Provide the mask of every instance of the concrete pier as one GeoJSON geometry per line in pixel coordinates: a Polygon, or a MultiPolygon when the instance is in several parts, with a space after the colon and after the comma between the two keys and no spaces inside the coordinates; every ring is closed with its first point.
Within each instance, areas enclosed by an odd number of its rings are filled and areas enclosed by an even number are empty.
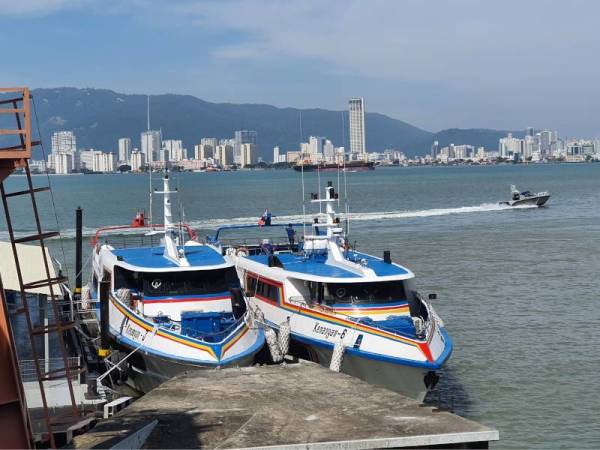
{"type": "Polygon", "coordinates": [[[297,363],[236,369],[194,371],[186,373],[166,382],[110,419],[101,421],[89,432],[75,438],[72,444],[73,448],[110,448],[127,438],[135,439],[137,430],[151,430],[143,447],[148,448],[324,448],[352,449],[417,447],[472,448],[487,448],[489,441],[499,440],[497,431],[447,412],[438,412],[391,391],[370,385],[358,379],[328,370],[316,364],[301,361],[297,363]]]}

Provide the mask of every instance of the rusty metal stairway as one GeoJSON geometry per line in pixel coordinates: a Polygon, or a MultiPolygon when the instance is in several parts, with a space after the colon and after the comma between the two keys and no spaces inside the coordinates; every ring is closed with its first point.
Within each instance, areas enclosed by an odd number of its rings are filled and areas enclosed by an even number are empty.
{"type": "Polygon", "coordinates": [[[11,129],[0,129],[0,135],[17,137],[18,144],[0,148],[0,176],[0,192],[20,290],[20,303],[14,313],[24,315],[43,407],[43,421],[45,425],[46,436],[51,446],[56,447],[54,432],[61,426],[67,426],[80,420],[82,415],[78,409],[72,380],[86,369],[81,366],[70,367],[65,347],[64,332],[75,326],[73,321],[63,320],[59,299],[61,292],[61,284],[69,281],[61,274],[54,276],[46,248],[46,241],[61,234],[57,231],[47,232],[43,231],[35,194],[50,191],[50,186],[34,187],[29,165],[32,146],[39,145],[41,141],[32,141],[31,136],[30,94],[28,89],[0,89],[0,94],[15,93],[10,99],[0,99],[0,105],[9,104],[10,108],[0,108],[0,114],[14,114],[16,127],[11,129]],[[17,243],[37,243],[41,251],[45,276],[35,281],[24,281],[21,267],[26,261],[20,261],[17,243]],[[10,199],[15,197],[28,198],[31,203],[36,230],[31,235],[16,237],[11,214],[10,199]],[[53,322],[40,326],[34,326],[27,293],[29,289],[45,287],[49,290],[48,300],[53,314],[53,322]],[[53,414],[48,405],[45,381],[64,379],[68,385],[70,404],[65,414],[53,414]],[[45,335],[56,335],[63,364],[61,368],[49,370],[40,359],[35,337],[45,335]],[[26,177],[27,189],[7,193],[4,177],[17,168],[23,168],[26,177]]]}

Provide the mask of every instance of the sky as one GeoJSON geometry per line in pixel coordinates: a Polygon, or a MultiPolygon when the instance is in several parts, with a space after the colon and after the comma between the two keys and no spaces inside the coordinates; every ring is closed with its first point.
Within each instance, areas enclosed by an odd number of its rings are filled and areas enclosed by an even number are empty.
{"type": "Polygon", "coordinates": [[[0,85],[25,85],[31,87],[65,86],[107,88],[118,92],[150,94],[169,93],[193,95],[209,101],[239,103],[264,103],[282,107],[346,109],[349,97],[365,97],[366,111],[382,113],[433,132],[451,127],[470,128],[523,129],[528,126],[558,130],[561,137],[600,137],[599,107],[600,53],[600,2],[593,0],[552,1],[548,0],[291,0],[287,1],[269,0],[0,0],[0,85]]]}

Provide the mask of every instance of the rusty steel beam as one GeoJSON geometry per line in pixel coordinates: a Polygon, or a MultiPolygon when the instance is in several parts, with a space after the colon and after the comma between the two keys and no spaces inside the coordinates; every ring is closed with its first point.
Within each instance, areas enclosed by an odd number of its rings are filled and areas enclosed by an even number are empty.
{"type": "Polygon", "coordinates": [[[33,448],[30,420],[27,411],[13,336],[9,318],[9,314],[2,282],[0,276],[0,367],[3,367],[0,371],[0,430],[2,430],[2,440],[0,447],[7,448],[33,448]]]}

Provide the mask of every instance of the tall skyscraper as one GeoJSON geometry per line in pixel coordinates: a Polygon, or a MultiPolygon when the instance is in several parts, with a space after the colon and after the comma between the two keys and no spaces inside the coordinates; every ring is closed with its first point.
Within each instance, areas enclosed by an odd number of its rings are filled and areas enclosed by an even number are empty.
{"type": "Polygon", "coordinates": [[[350,146],[350,152],[362,156],[364,156],[366,152],[365,137],[364,98],[355,98],[349,100],[349,124],[350,146]]]}
{"type": "Polygon", "coordinates": [[[202,138],[200,142],[201,145],[210,145],[213,149],[214,150],[219,143],[217,138],[202,138]]]}
{"type": "Polygon", "coordinates": [[[527,127],[526,130],[526,136],[534,137],[535,135],[535,131],[533,127],[527,127]]]}
{"type": "Polygon", "coordinates": [[[205,160],[209,158],[213,158],[216,147],[208,144],[204,144],[200,143],[194,147],[194,158],[197,160],[205,160]]]}
{"type": "Polygon", "coordinates": [[[175,162],[180,161],[184,159],[183,150],[183,144],[181,140],[164,140],[162,143],[161,161],[170,161],[175,162]]]}
{"type": "Polygon", "coordinates": [[[322,154],[323,152],[323,147],[325,139],[324,137],[316,136],[310,136],[309,139],[309,152],[312,154],[322,154]]]}
{"type": "Polygon", "coordinates": [[[241,156],[240,165],[243,167],[254,164],[256,161],[256,154],[255,145],[246,143],[241,145],[241,156]]]}
{"type": "Polygon", "coordinates": [[[235,131],[235,135],[234,154],[234,159],[236,163],[241,163],[241,144],[254,144],[256,147],[257,141],[257,132],[249,130],[241,130],[235,131]]]}
{"type": "Polygon", "coordinates": [[[333,158],[335,154],[335,149],[334,145],[331,140],[326,139],[323,145],[323,156],[328,160],[333,160],[333,158]]]}
{"type": "Polygon", "coordinates": [[[141,133],[141,151],[145,157],[145,161],[148,163],[159,160],[160,152],[162,148],[161,137],[159,131],[152,130],[148,130],[141,133]]]}
{"type": "Polygon", "coordinates": [[[216,146],[215,157],[221,166],[228,166],[234,164],[233,158],[233,154],[234,148],[230,145],[224,144],[216,146]]]}
{"type": "Polygon", "coordinates": [[[53,133],[51,143],[53,153],[64,152],[73,154],[77,151],[76,138],[75,134],[71,131],[58,131],[53,133]]]}
{"type": "Polygon", "coordinates": [[[129,138],[120,138],[118,141],[118,157],[119,161],[124,162],[128,161],[130,160],[131,150],[131,139],[129,138]]]}
{"type": "Polygon", "coordinates": [[[131,157],[131,165],[132,171],[139,171],[145,164],[145,155],[140,152],[136,150],[136,151],[132,152],[131,157]]]}
{"type": "Polygon", "coordinates": [[[431,155],[432,159],[436,160],[439,153],[439,143],[436,139],[436,141],[434,141],[431,147],[431,155]]]}

